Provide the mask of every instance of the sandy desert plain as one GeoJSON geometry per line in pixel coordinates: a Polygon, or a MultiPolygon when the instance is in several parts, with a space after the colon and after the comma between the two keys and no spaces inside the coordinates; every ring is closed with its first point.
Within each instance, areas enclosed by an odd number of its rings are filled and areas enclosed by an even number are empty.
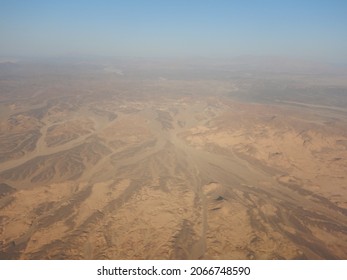
{"type": "Polygon", "coordinates": [[[347,259],[347,70],[289,65],[285,69],[275,69],[273,64],[254,67],[251,62],[171,61],[147,61],[134,59],[109,62],[0,62],[0,259],[347,259]]]}

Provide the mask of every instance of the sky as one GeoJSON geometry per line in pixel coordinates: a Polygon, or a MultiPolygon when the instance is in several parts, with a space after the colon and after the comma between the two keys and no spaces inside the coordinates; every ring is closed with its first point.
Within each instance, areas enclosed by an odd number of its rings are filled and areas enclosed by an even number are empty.
{"type": "Polygon", "coordinates": [[[319,59],[347,63],[347,0],[341,0],[174,0],[93,0],[66,0],[38,1],[0,0],[0,56],[45,56],[78,55],[147,57],[185,57],[189,56],[216,57],[230,57],[247,55],[264,56],[283,56],[319,59]]]}

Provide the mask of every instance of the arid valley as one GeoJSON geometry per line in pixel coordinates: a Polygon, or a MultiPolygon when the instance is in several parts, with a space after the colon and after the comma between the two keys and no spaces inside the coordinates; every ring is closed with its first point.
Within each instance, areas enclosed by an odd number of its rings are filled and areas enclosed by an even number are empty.
{"type": "Polygon", "coordinates": [[[276,259],[347,259],[347,71],[314,66],[298,72],[294,65],[243,62],[179,61],[145,61],[133,59],[107,62],[0,62],[0,259],[276,259]]]}

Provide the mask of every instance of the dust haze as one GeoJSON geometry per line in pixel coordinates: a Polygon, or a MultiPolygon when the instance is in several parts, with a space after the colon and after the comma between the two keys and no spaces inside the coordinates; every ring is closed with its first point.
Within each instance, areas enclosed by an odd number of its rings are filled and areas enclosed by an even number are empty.
{"type": "Polygon", "coordinates": [[[0,64],[0,259],[287,259],[347,259],[347,68],[317,63],[274,58],[240,57],[233,59],[117,59],[3,60],[0,64]]]}

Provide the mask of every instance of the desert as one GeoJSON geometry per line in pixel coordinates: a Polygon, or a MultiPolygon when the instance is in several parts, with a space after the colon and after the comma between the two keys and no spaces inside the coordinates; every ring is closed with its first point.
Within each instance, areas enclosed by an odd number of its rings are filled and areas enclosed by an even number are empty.
{"type": "Polygon", "coordinates": [[[310,69],[307,73],[298,73],[292,67],[284,71],[255,69],[246,61],[240,71],[239,62],[179,61],[142,61],[112,60],[106,63],[93,61],[83,64],[72,61],[61,63],[1,63],[0,74],[0,259],[347,259],[347,95],[346,72],[328,72],[325,76],[310,69]]]}

